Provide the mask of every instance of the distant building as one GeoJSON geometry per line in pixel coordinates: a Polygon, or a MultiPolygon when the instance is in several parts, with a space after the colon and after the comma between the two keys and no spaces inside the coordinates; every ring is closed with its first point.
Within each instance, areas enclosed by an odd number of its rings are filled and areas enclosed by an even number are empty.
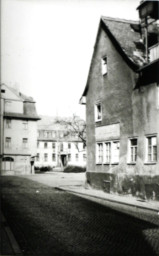
{"type": "Polygon", "coordinates": [[[31,166],[37,153],[37,121],[40,119],[37,114],[34,100],[30,97],[28,97],[5,85],[2,85],[1,88],[1,101],[1,155],[1,166],[0,166],[2,174],[28,174],[32,172],[31,166]]]}
{"type": "Polygon", "coordinates": [[[41,120],[38,125],[38,129],[37,150],[37,156],[35,164],[36,167],[58,167],[63,168],[68,165],[85,166],[86,164],[86,151],[85,147],[83,143],[74,132],[70,133],[64,125],[53,122],[52,124],[44,125],[46,124],[41,125],[41,120]]]}
{"type": "Polygon", "coordinates": [[[140,195],[159,199],[159,95],[159,1],[142,1],[137,9],[139,10],[140,21],[131,21],[105,17],[101,17],[87,82],[86,86],[81,99],[81,104],[86,104],[87,136],[87,180],[93,187],[102,189],[108,192],[130,193],[134,195],[140,195]]]}

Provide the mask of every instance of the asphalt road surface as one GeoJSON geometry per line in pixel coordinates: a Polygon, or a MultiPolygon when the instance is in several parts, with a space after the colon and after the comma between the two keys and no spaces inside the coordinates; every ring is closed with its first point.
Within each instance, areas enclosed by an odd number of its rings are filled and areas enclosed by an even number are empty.
{"type": "Polygon", "coordinates": [[[119,255],[147,256],[159,255],[159,216],[151,216],[150,213],[143,212],[133,216],[125,213],[110,208],[90,201],[53,188],[22,177],[2,177],[1,182],[1,207],[4,214],[24,254],[30,256],[49,255],[47,256],[62,255],[106,255],[104,256],[119,255]]]}

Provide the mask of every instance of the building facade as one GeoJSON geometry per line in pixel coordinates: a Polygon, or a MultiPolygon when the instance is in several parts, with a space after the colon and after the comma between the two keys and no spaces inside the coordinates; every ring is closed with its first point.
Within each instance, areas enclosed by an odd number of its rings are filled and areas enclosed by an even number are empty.
{"type": "Polygon", "coordinates": [[[124,194],[131,194],[145,198],[150,198],[159,199],[159,95],[159,78],[158,74],[159,66],[159,22],[158,1],[142,1],[138,8],[140,21],[132,21],[101,17],[87,82],[84,92],[80,100],[81,104],[86,104],[87,144],[87,181],[95,188],[102,189],[108,192],[116,192],[124,194]]]}
{"type": "Polygon", "coordinates": [[[53,123],[52,125],[39,125],[38,129],[37,152],[37,156],[35,164],[36,167],[51,167],[49,168],[59,167],[62,169],[69,165],[78,166],[83,166],[83,168],[86,164],[86,150],[85,146],[75,133],[70,133],[64,125],[60,124],[53,123]]]}
{"type": "Polygon", "coordinates": [[[12,174],[10,175],[19,174],[29,174],[34,172],[33,165],[34,159],[37,153],[36,151],[37,147],[37,122],[40,118],[38,116],[36,112],[35,103],[31,97],[28,97],[5,85],[2,85],[3,95],[1,92],[1,174],[12,174]]]}

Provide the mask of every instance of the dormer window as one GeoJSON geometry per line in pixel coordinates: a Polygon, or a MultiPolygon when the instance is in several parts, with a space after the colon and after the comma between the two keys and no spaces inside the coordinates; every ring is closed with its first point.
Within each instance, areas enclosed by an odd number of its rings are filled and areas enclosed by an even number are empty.
{"type": "Polygon", "coordinates": [[[103,76],[107,74],[107,58],[105,55],[101,60],[101,71],[103,76]]]}

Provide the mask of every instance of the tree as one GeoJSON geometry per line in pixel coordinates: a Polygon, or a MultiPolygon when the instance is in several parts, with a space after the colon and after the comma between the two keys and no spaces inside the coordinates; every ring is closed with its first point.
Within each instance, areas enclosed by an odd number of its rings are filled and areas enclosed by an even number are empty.
{"type": "MultiPolygon", "coordinates": [[[[86,144],[86,122],[76,115],[74,113],[72,118],[56,118],[56,123],[58,123],[65,126],[65,128],[67,131],[65,134],[65,136],[75,135],[78,138],[83,142],[85,148],[86,144]]],[[[76,145],[78,150],[79,150],[77,145],[76,145]]]]}

